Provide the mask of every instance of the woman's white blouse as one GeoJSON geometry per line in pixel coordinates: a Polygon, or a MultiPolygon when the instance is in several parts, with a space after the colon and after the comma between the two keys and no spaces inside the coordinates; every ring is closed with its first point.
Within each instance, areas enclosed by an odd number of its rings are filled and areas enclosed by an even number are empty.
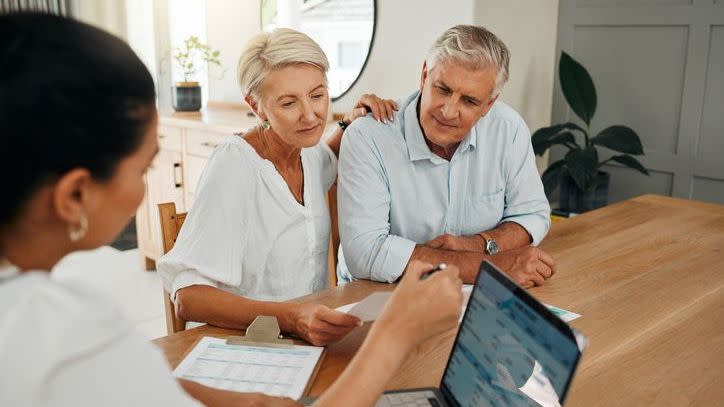
{"type": "Polygon", "coordinates": [[[198,406],[197,402],[186,395],[174,378],[161,352],[136,333],[132,325],[123,318],[117,310],[89,289],[52,280],[46,272],[32,272],[18,273],[15,268],[6,264],[0,267],[0,406],[134,406],[198,406]]]}
{"type": "Polygon", "coordinates": [[[180,232],[173,249],[157,261],[157,268],[165,288],[174,296],[179,289],[193,285],[210,285],[238,295],[257,300],[282,301],[319,291],[327,286],[330,225],[326,194],[336,178],[337,159],[325,142],[301,151],[304,179],[304,206],[295,200],[286,183],[270,161],[261,158],[250,144],[239,136],[231,136],[218,146],[209,159],[198,184],[196,198],[180,232]]]}

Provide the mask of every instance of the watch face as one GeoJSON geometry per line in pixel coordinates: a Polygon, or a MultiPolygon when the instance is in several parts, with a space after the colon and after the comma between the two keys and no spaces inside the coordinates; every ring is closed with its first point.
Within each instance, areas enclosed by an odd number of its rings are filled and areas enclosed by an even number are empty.
{"type": "Polygon", "coordinates": [[[486,250],[488,254],[493,255],[498,253],[499,249],[495,240],[490,239],[492,240],[487,241],[486,250]]]}

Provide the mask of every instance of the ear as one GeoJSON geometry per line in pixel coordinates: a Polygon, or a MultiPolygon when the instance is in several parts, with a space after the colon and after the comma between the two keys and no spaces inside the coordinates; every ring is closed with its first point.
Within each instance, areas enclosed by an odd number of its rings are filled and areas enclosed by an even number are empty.
{"type": "Polygon", "coordinates": [[[93,181],[90,172],[86,169],[74,169],[61,176],[53,188],[52,197],[53,212],[62,221],[69,224],[76,224],[84,213],[87,215],[87,209],[89,202],[90,189],[93,181]]]}
{"type": "Polygon", "coordinates": [[[428,71],[426,63],[426,61],[423,61],[421,76],[420,81],[420,91],[422,92],[425,82],[427,78],[428,71]]]}
{"type": "Polygon", "coordinates": [[[251,95],[247,95],[244,99],[256,116],[258,117],[262,120],[266,120],[261,114],[257,100],[252,96],[251,95]]]}
{"type": "Polygon", "coordinates": [[[481,117],[485,116],[492,107],[493,105],[497,100],[500,94],[497,94],[497,95],[491,98],[490,99],[486,104],[484,107],[481,117]]]}

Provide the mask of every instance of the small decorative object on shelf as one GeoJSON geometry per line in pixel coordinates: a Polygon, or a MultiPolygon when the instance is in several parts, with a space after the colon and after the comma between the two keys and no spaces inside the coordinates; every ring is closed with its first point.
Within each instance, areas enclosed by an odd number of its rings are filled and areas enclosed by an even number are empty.
{"type": "Polygon", "coordinates": [[[634,169],[646,175],[648,171],[633,155],[643,155],[644,151],[640,140],[636,132],[627,126],[615,125],[607,127],[594,136],[590,137],[592,119],[596,109],[597,99],[595,86],[586,69],[566,53],[562,52],[559,67],[559,76],[562,91],[569,106],[585,125],[586,129],[573,122],[557,124],[537,130],[531,138],[535,154],[541,156],[552,146],[559,145],[569,149],[564,158],[551,163],[542,176],[545,192],[550,199],[552,194],[560,184],[561,189],[559,201],[560,208],[566,211],[579,213],[598,208],[606,205],[610,178],[609,174],[600,170],[601,166],[612,161],[634,169]],[[603,147],[624,154],[614,155],[601,161],[597,147],[603,147]],[[584,141],[580,145],[576,138],[582,137],[584,141]]]}
{"type": "Polygon", "coordinates": [[[202,105],[201,88],[198,81],[193,81],[194,77],[203,67],[199,64],[203,61],[209,64],[221,65],[219,59],[220,51],[211,49],[211,47],[200,42],[197,36],[191,36],[184,41],[183,45],[174,49],[173,54],[174,59],[183,72],[183,81],[177,82],[173,88],[172,100],[173,108],[177,111],[199,111],[202,105]]]}

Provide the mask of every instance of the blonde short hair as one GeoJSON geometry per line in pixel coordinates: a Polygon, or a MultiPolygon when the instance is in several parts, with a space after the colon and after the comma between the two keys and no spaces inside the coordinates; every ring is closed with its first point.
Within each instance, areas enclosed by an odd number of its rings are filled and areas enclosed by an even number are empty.
{"type": "Polygon", "coordinates": [[[256,98],[260,96],[260,88],[269,71],[294,64],[310,64],[322,70],[326,74],[329,68],[329,63],[325,54],[317,43],[305,34],[288,28],[278,28],[271,32],[258,34],[249,41],[239,60],[237,70],[237,76],[242,92],[245,97],[250,95],[256,98]]]}
{"type": "Polygon", "coordinates": [[[451,60],[464,65],[467,69],[474,70],[485,69],[489,67],[496,67],[497,71],[494,94],[498,95],[509,78],[509,70],[510,52],[504,43],[496,36],[482,26],[464,25],[457,25],[445,31],[435,42],[428,54],[426,61],[427,70],[432,70],[439,62],[451,60]]]}

